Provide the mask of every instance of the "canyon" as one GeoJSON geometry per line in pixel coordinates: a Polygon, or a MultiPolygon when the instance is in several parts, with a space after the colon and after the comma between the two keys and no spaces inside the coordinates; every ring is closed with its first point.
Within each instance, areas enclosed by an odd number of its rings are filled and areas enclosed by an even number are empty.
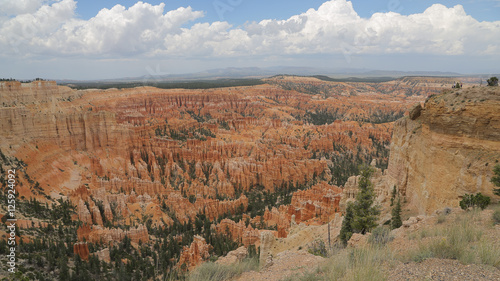
{"type": "Polygon", "coordinates": [[[127,238],[135,249],[145,251],[144,247],[165,251],[165,269],[191,269],[213,255],[224,254],[240,245],[259,247],[262,234],[280,239],[287,238],[297,226],[321,226],[339,217],[356,194],[359,165],[371,163],[376,171],[372,179],[378,201],[386,210],[393,187],[408,201],[408,206],[414,213],[427,214],[443,207],[456,207],[463,194],[477,191],[492,197],[491,170],[500,158],[498,110],[500,103],[499,90],[485,90],[464,82],[464,89],[450,91],[454,78],[408,77],[380,83],[340,82],[325,81],[317,78],[280,75],[265,79],[263,85],[205,89],[161,89],[149,87],[77,90],[48,81],[21,83],[16,81],[0,82],[0,146],[3,168],[18,167],[18,201],[25,201],[25,208],[43,208],[42,212],[23,213],[23,240],[36,240],[36,228],[47,228],[53,223],[45,213],[65,207],[71,215],[67,229],[74,232],[76,239],[70,246],[84,261],[111,251],[127,238]]]}

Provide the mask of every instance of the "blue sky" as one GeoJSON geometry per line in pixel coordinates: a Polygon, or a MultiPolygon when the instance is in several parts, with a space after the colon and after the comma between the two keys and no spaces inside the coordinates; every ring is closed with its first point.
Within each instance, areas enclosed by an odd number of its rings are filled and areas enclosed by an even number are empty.
{"type": "MultiPolygon", "coordinates": [[[[203,20],[210,22],[220,20],[226,20],[236,25],[241,25],[248,21],[259,21],[265,19],[286,19],[293,15],[300,14],[310,8],[316,9],[326,1],[322,0],[244,0],[181,0],[161,1],[156,0],[152,1],[144,1],[153,4],[165,3],[167,9],[175,9],[182,6],[190,6],[197,10],[204,10],[206,14],[203,20]]],[[[369,17],[376,12],[383,12],[392,11],[407,15],[415,13],[420,13],[433,4],[438,3],[451,7],[458,4],[463,5],[468,14],[480,21],[489,21],[500,20],[500,1],[491,0],[445,1],[421,0],[400,0],[372,1],[368,0],[360,1],[352,1],[354,8],[361,17],[369,17]]],[[[76,12],[84,19],[88,19],[94,16],[103,8],[112,8],[115,4],[120,4],[128,8],[133,5],[138,1],[130,0],[123,1],[105,0],[79,0],[76,12]]]]}
{"type": "Polygon", "coordinates": [[[416,71],[451,71],[465,73],[487,73],[500,72],[500,0],[439,1],[421,0],[348,1],[344,0],[303,1],[223,0],[119,1],[109,0],[0,0],[0,77],[12,77],[22,79],[37,77],[64,79],[97,79],[194,72],[223,67],[267,67],[276,65],[416,71]]]}

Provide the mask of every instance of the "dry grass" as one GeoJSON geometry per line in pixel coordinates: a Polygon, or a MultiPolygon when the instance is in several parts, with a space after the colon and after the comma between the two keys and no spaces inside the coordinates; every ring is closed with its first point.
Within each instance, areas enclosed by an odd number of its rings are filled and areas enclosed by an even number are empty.
{"type": "Polygon", "coordinates": [[[291,281],[328,280],[362,281],[363,280],[386,280],[385,274],[382,270],[381,264],[390,263],[395,257],[388,247],[384,246],[375,246],[371,245],[363,248],[349,248],[340,250],[333,255],[322,265],[315,271],[305,273],[301,276],[289,277],[282,280],[291,281]]]}
{"type": "Polygon", "coordinates": [[[494,224],[500,224],[500,207],[496,207],[492,215],[492,219],[494,224]]]}
{"type": "Polygon", "coordinates": [[[229,265],[223,265],[211,262],[204,263],[198,267],[192,272],[188,276],[187,280],[192,281],[211,281],[230,280],[240,275],[244,272],[248,271],[257,270],[259,266],[257,258],[252,258],[250,259],[246,259],[238,263],[233,264],[229,265]]]}
{"type": "Polygon", "coordinates": [[[493,218],[486,218],[480,210],[458,213],[455,217],[446,215],[446,219],[438,219],[438,223],[425,226],[419,230],[408,235],[408,242],[419,246],[414,250],[408,250],[404,249],[396,253],[390,249],[390,236],[381,230],[379,237],[386,243],[370,243],[362,248],[351,248],[341,249],[332,254],[326,262],[315,271],[306,273],[300,276],[290,277],[283,280],[294,281],[327,280],[355,281],[360,280],[387,280],[387,270],[394,267],[397,263],[414,261],[419,262],[429,258],[454,259],[464,264],[478,264],[492,266],[500,269],[500,245],[495,235],[491,235],[491,227],[496,227],[492,223],[493,218]]]}
{"type": "Polygon", "coordinates": [[[500,269],[500,248],[498,244],[483,235],[484,232],[480,222],[481,218],[479,210],[463,214],[457,217],[456,221],[438,228],[432,229],[422,229],[415,236],[419,245],[417,250],[407,253],[401,259],[404,261],[412,260],[418,262],[422,261],[428,258],[432,258],[455,259],[464,264],[484,264],[494,266],[500,269]],[[430,237],[433,239],[423,241],[422,238],[430,237]]]}

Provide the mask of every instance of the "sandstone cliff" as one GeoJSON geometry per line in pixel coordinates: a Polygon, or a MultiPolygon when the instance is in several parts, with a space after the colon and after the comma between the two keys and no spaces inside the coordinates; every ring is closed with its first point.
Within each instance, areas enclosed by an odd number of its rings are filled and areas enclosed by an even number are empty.
{"type": "Polygon", "coordinates": [[[402,195],[406,197],[409,207],[421,214],[428,214],[442,207],[456,207],[464,194],[480,192],[498,201],[498,196],[492,194],[493,186],[490,181],[493,167],[500,162],[500,87],[484,87],[451,91],[429,98],[425,103],[419,117],[409,118],[404,118],[396,122],[392,139],[389,165],[387,173],[396,183],[397,188],[402,195]]]}

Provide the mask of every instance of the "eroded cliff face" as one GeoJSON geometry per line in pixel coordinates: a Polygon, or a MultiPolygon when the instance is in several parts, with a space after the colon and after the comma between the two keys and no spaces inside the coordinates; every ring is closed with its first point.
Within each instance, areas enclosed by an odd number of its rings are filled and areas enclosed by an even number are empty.
{"type": "Polygon", "coordinates": [[[409,207],[421,214],[428,214],[442,207],[456,207],[464,194],[481,192],[495,200],[499,198],[492,193],[494,187],[490,181],[493,167],[500,161],[500,89],[496,87],[480,87],[467,89],[451,91],[428,98],[419,116],[415,116],[413,120],[407,117],[397,121],[394,127],[388,170],[388,174],[396,183],[397,188],[402,195],[406,197],[409,207]]]}
{"type": "Polygon", "coordinates": [[[115,89],[78,91],[59,86],[50,81],[37,81],[32,83],[2,82],[0,89],[3,105],[0,109],[0,147],[7,156],[15,156],[26,164],[26,178],[20,178],[19,195],[27,199],[35,198],[43,203],[68,198],[76,208],[76,218],[90,225],[129,224],[151,215],[153,225],[161,227],[172,223],[171,212],[182,222],[186,222],[203,211],[212,221],[222,215],[234,213],[242,206],[245,211],[248,204],[241,195],[258,186],[269,192],[292,187],[304,188],[316,181],[341,181],[347,171],[342,168],[345,161],[364,161],[368,158],[377,157],[382,161],[387,161],[387,155],[378,153],[389,143],[392,124],[363,124],[352,120],[358,120],[354,104],[362,104],[364,114],[370,116],[404,110],[411,101],[399,96],[387,96],[376,93],[348,96],[338,93],[327,99],[269,85],[203,90],[164,90],[147,87],[119,90],[115,89]],[[333,108],[336,115],[324,112],[322,108],[333,108]],[[379,102],[384,98],[392,101],[388,106],[379,102]],[[335,120],[337,115],[346,115],[340,120],[335,120]]]}
{"type": "MultiPolygon", "coordinates": [[[[410,97],[396,85],[371,85],[360,83],[326,83],[316,80],[299,79],[291,81],[297,86],[289,89],[278,84],[203,90],[164,90],[150,87],[79,91],[44,81],[30,83],[0,82],[0,96],[3,102],[0,112],[0,149],[5,157],[0,165],[15,163],[21,166],[18,189],[20,200],[36,200],[48,208],[59,208],[66,200],[75,208],[70,219],[82,222],[77,232],[78,241],[103,242],[103,247],[110,247],[128,236],[134,244],[153,244],[163,234],[162,244],[178,241],[184,248],[183,260],[191,267],[207,257],[194,254],[203,246],[181,231],[191,229],[210,238],[210,233],[227,234],[236,241],[247,246],[260,243],[261,231],[268,231],[278,238],[288,237],[293,218],[296,224],[321,224],[330,221],[340,210],[341,185],[354,173],[358,164],[376,160],[386,164],[393,123],[383,123],[402,115],[412,103],[424,100],[423,90],[410,97]],[[309,84],[328,90],[328,94],[308,90],[309,84]]],[[[43,226],[52,221],[47,216],[34,212],[22,219],[24,228],[43,226]]],[[[77,245],[76,251],[86,256],[86,250],[77,245]]],[[[171,259],[180,257],[180,253],[168,252],[171,259]]],[[[72,208],[60,208],[72,213],[72,208]]]]}

